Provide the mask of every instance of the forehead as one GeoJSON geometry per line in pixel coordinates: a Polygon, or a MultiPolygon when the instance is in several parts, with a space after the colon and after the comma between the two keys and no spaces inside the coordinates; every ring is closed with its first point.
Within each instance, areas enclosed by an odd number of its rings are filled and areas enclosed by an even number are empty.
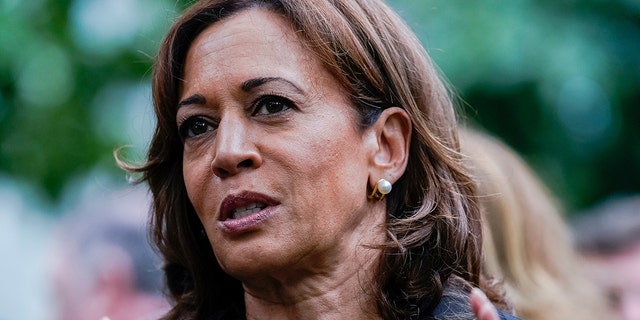
{"type": "MultiPolygon", "coordinates": [[[[310,67],[321,67],[310,51],[304,46],[301,37],[297,36],[294,28],[283,16],[263,8],[250,8],[239,12],[207,27],[193,42],[187,54],[185,65],[185,79],[191,73],[203,67],[215,72],[236,72],[259,73],[279,71],[285,71],[278,67],[295,64],[310,67]]],[[[247,77],[255,74],[246,74],[247,77]]]]}

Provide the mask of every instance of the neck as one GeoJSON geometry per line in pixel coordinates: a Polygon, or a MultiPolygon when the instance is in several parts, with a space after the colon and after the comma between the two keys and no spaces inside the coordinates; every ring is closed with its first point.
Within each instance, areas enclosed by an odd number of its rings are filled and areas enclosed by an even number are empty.
{"type": "MultiPolygon", "coordinates": [[[[326,292],[316,295],[309,295],[301,296],[290,302],[266,300],[264,298],[252,295],[248,293],[245,296],[247,312],[247,320],[288,319],[308,319],[312,320],[329,319],[378,319],[375,303],[367,293],[363,292],[355,292],[351,290],[335,289],[330,292],[326,292]]],[[[290,291],[287,295],[291,295],[290,291]]]]}
{"type": "Polygon", "coordinates": [[[312,320],[327,319],[379,319],[376,303],[374,299],[375,287],[374,283],[380,257],[380,250],[358,241],[350,246],[350,250],[345,250],[346,254],[339,254],[328,261],[319,261],[294,269],[289,268],[280,274],[272,273],[267,277],[262,277],[255,279],[244,279],[243,284],[245,292],[245,303],[248,320],[285,319],[308,319],[312,320]]]}

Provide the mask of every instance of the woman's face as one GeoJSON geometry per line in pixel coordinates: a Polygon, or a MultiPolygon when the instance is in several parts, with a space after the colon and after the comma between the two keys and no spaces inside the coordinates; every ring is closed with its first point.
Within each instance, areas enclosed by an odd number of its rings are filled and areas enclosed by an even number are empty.
{"type": "Polygon", "coordinates": [[[366,197],[371,156],[376,148],[371,130],[360,131],[356,126],[355,113],[344,90],[316,57],[302,45],[291,26],[283,18],[264,9],[249,9],[209,26],[194,41],[187,55],[177,124],[184,140],[184,178],[189,197],[205,229],[216,256],[224,270],[240,279],[279,273],[293,277],[297,271],[307,272],[336,266],[353,258],[354,250],[365,244],[379,243],[380,237],[384,237],[384,205],[369,203],[366,197]]]}

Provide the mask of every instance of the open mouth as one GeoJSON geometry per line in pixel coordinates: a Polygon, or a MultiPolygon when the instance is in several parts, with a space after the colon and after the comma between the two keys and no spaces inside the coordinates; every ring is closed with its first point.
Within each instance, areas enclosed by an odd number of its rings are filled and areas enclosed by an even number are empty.
{"type": "Polygon", "coordinates": [[[221,203],[219,218],[219,225],[224,233],[232,236],[242,234],[259,228],[262,224],[280,211],[279,207],[281,203],[267,195],[255,192],[245,191],[237,194],[228,195],[221,203]]]}
{"type": "Polygon", "coordinates": [[[226,196],[221,205],[219,220],[221,221],[236,220],[248,217],[270,207],[278,204],[277,201],[266,195],[260,193],[244,191],[238,194],[226,196]]]}
{"type": "Polygon", "coordinates": [[[260,211],[267,207],[267,205],[263,203],[255,202],[248,205],[241,207],[237,208],[233,211],[231,215],[231,219],[239,219],[260,211]]]}

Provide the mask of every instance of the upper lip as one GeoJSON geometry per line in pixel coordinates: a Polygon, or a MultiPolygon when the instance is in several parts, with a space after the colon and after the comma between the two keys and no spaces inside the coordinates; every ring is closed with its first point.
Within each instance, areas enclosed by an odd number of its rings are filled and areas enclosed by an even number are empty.
{"type": "Polygon", "coordinates": [[[232,218],[233,212],[238,208],[246,206],[250,204],[255,203],[266,204],[264,205],[269,206],[278,205],[277,201],[267,195],[255,192],[248,191],[244,191],[237,194],[228,195],[222,202],[220,208],[219,220],[222,221],[232,218]]]}

